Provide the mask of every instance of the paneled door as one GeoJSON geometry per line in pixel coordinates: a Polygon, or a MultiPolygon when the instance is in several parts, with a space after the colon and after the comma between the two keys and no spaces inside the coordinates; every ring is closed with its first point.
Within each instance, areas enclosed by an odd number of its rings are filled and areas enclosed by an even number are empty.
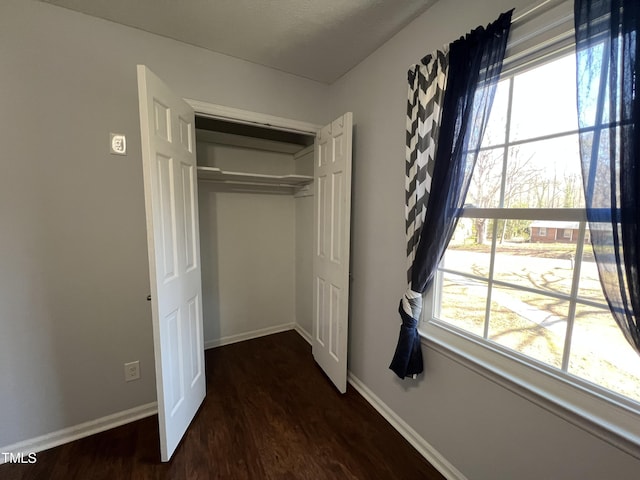
{"type": "Polygon", "coordinates": [[[350,225],[351,203],[352,127],[352,113],[347,113],[320,130],[316,137],[314,165],[315,204],[314,215],[313,310],[313,337],[312,348],[314,358],[341,393],[346,393],[349,291],[350,225]]]}
{"type": "Polygon", "coordinates": [[[161,454],[162,461],[168,462],[206,395],[204,365],[201,271],[200,261],[194,114],[192,108],[170,90],[162,81],[143,65],[137,65],[138,85],[149,263],[154,347],[161,454]]]}

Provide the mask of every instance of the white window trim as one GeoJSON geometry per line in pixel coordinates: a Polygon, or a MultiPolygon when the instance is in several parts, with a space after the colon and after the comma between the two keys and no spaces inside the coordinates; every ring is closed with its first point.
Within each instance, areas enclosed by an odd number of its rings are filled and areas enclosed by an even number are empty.
{"type": "MultiPolygon", "coordinates": [[[[433,318],[435,289],[431,288],[426,294],[420,333],[423,345],[466,367],[496,384],[531,402],[640,460],[640,417],[637,404],[622,396],[518,353],[489,340],[484,339],[433,318]]],[[[518,39],[507,50],[505,65],[506,72],[512,72],[537,63],[541,57],[545,60],[566,52],[573,35],[572,2],[565,0],[542,0],[514,15],[514,30],[518,39]]]]}
{"type": "MultiPolygon", "coordinates": [[[[508,351],[498,345],[473,336],[446,324],[435,321],[424,321],[420,330],[423,345],[470,369],[491,381],[524,398],[640,460],[640,419],[623,398],[617,398],[609,392],[575,378],[568,379],[569,375],[552,369],[536,361],[524,360],[516,352],[508,351]]],[[[428,292],[425,311],[430,311],[433,307],[433,294],[428,292]]]]}

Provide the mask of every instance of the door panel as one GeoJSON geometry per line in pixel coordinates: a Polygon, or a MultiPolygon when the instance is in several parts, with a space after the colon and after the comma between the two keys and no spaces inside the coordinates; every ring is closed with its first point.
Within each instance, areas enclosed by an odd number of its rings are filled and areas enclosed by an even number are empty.
{"type": "Polygon", "coordinates": [[[316,361],[342,393],[346,392],[348,329],[350,221],[351,201],[352,123],[352,113],[347,113],[330,124],[322,128],[316,139],[316,155],[314,165],[314,175],[316,206],[314,214],[314,238],[316,244],[314,250],[314,291],[313,354],[316,361]]]}
{"type": "Polygon", "coordinates": [[[138,65],[138,81],[148,246],[159,424],[162,461],[169,461],[205,396],[204,353],[202,315],[202,298],[197,200],[194,111],[146,67],[138,65]]]}

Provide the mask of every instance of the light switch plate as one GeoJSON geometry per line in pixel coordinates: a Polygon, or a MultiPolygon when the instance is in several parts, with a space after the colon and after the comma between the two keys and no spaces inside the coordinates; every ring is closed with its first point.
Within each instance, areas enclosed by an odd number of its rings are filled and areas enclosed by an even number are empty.
{"type": "Polygon", "coordinates": [[[110,153],[120,155],[126,155],[126,137],[124,134],[110,133],[110,153]]]}

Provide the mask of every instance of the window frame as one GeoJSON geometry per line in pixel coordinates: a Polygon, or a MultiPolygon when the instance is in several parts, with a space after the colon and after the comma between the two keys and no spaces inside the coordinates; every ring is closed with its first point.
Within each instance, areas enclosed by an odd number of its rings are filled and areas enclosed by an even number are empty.
{"type": "MultiPolygon", "coordinates": [[[[628,398],[568,373],[566,366],[569,356],[567,346],[572,334],[572,322],[568,326],[561,370],[435,318],[434,313],[440,303],[439,294],[443,275],[437,271],[432,287],[425,293],[425,302],[419,329],[423,345],[461,364],[501,386],[587,431],[640,460],[640,404],[628,398]]],[[[545,0],[525,9],[523,13],[514,19],[515,40],[510,40],[507,55],[503,77],[511,77],[523,66],[545,63],[567,53],[574,46],[567,44],[567,16],[570,15],[571,37],[573,33],[572,2],[564,0],[545,0]],[[546,32],[551,19],[558,17],[557,10],[565,11],[563,33],[561,43],[555,44],[546,40],[538,43],[544,47],[523,52],[519,45],[535,36],[531,31],[546,32]]],[[[469,208],[462,209],[461,217],[468,218],[574,221],[579,224],[575,258],[581,258],[585,239],[589,236],[584,209],[539,209],[469,208]]],[[[557,295],[564,300],[571,300],[574,311],[576,302],[590,304],[583,299],[578,300],[578,282],[574,280],[571,293],[557,295]]],[[[578,131],[525,140],[527,142],[576,133],[578,131]]],[[[485,149],[505,147],[504,161],[509,143],[493,145],[485,149]]],[[[574,277],[580,276],[580,263],[574,270],[574,277]]],[[[487,281],[500,286],[490,273],[487,281]]],[[[494,258],[496,241],[492,241],[492,256],[494,258]]],[[[598,302],[592,306],[603,307],[598,302]]],[[[498,222],[493,221],[495,231],[498,222]]],[[[559,22],[554,20],[556,29],[559,22]]]]}

